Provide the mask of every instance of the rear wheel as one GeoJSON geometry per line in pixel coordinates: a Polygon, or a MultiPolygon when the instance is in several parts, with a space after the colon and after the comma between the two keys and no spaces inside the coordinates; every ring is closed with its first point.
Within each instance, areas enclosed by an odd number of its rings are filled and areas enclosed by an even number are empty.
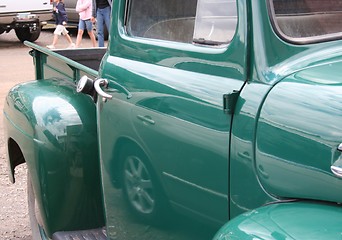
{"type": "Polygon", "coordinates": [[[32,234],[32,239],[37,240],[42,240],[41,234],[40,233],[40,229],[38,221],[40,214],[37,206],[36,201],[35,195],[33,190],[32,181],[29,172],[27,172],[27,188],[28,202],[28,206],[29,216],[32,234]]]}
{"type": "Polygon", "coordinates": [[[21,42],[28,41],[33,42],[38,39],[39,36],[41,31],[41,27],[39,25],[36,30],[31,32],[29,28],[29,27],[20,28],[16,29],[15,30],[16,35],[21,42]]]}

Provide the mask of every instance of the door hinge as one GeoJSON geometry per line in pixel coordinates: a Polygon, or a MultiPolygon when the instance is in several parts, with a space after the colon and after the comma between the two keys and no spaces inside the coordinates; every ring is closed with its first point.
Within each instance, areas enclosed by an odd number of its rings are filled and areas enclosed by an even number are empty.
{"type": "Polygon", "coordinates": [[[237,90],[233,90],[233,92],[228,94],[224,94],[223,97],[223,109],[226,114],[234,114],[235,107],[240,93],[241,92],[237,90]]]}

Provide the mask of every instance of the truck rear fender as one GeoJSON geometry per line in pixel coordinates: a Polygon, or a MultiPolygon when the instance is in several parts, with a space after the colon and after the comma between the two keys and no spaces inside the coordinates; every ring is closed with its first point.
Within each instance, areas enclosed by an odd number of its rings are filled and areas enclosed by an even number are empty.
{"type": "Polygon", "coordinates": [[[90,96],[76,93],[74,83],[58,78],[34,81],[18,85],[10,90],[6,100],[4,110],[7,140],[8,144],[9,160],[12,172],[12,180],[14,181],[14,168],[19,164],[26,162],[40,213],[42,217],[44,228],[49,236],[58,231],[63,231],[96,228],[104,225],[103,209],[100,185],[99,161],[96,122],[96,115],[95,106],[90,96]]]}

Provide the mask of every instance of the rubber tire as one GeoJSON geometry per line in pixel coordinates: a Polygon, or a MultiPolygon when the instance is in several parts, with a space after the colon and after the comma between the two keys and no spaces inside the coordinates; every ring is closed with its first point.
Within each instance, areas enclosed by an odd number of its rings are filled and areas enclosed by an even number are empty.
{"type": "Polygon", "coordinates": [[[32,239],[37,240],[42,240],[42,237],[40,233],[39,226],[36,216],[35,204],[36,200],[35,195],[33,189],[31,178],[29,173],[27,170],[27,191],[28,207],[29,217],[32,234],[32,239]]]}
{"type": "Polygon", "coordinates": [[[36,41],[39,37],[41,32],[41,28],[42,27],[38,26],[36,31],[32,32],[31,33],[28,27],[24,28],[21,28],[15,29],[15,32],[17,37],[21,42],[28,41],[32,42],[36,41]]]}
{"type": "MultiPolygon", "coordinates": [[[[131,211],[137,218],[145,223],[157,224],[161,224],[167,220],[166,216],[169,209],[169,205],[166,197],[157,179],[155,174],[152,169],[144,153],[139,148],[132,146],[128,145],[122,149],[120,156],[121,165],[120,170],[120,181],[122,185],[122,189],[124,198],[128,206],[131,211]],[[134,161],[135,163],[139,163],[143,170],[142,178],[146,180],[150,180],[151,184],[151,188],[146,191],[143,189],[144,194],[148,194],[153,199],[154,203],[152,210],[144,212],[139,209],[136,202],[130,198],[128,192],[133,189],[128,182],[126,178],[127,173],[129,161],[134,161]]],[[[140,195],[136,191],[136,195],[140,195]]]]}

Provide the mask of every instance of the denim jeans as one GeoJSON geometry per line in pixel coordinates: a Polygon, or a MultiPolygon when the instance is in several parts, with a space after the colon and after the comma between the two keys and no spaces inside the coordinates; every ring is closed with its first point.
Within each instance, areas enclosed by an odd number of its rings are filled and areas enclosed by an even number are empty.
{"type": "Polygon", "coordinates": [[[100,8],[97,9],[97,19],[96,17],[97,22],[97,26],[98,44],[99,47],[104,47],[104,26],[105,24],[109,33],[110,25],[110,21],[111,9],[108,5],[108,7],[102,9],[100,8]]]}
{"type": "Polygon", "coordinates": [[[91,21],[89,20],[91,19],[85,20],[83,20],[79,19],[79,23],[78,28],[80,30],[87,30],[87,32],[91,32],[93,29],[93,25],[91,21]]]}

